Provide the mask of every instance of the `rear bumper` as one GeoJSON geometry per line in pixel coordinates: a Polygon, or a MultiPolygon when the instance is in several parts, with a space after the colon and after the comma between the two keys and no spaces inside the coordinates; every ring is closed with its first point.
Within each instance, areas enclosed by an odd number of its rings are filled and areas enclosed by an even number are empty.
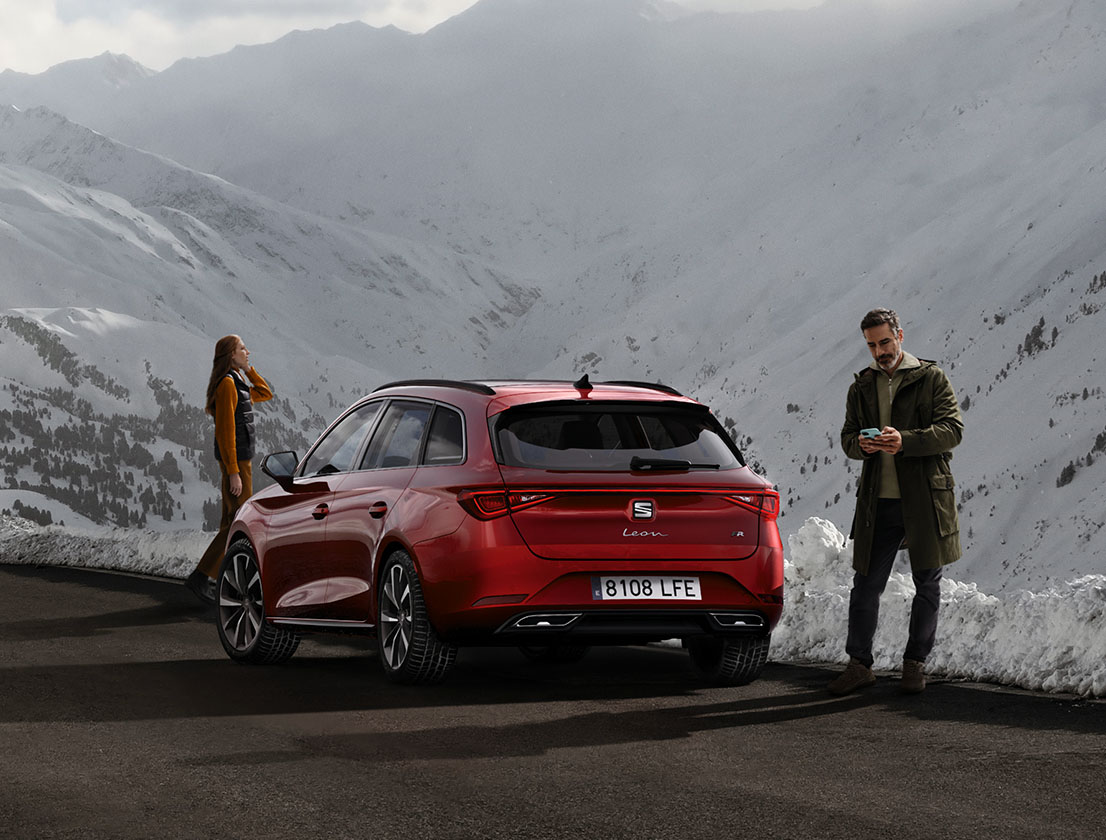
{"type": "Polygon", "coordinates": [[[535,557],[508,522],[497,520],[478,528],[462,528],[447,537],[415,544],[413,555],[418,566],[431,622],[442,638],[453,643],[542,645],[560,642],[620,644],[709,635],[766,636],[777,623],[782,612],[783,552],[775,543],[764,544],[750,557],[740,560],[594,560],[546,560],[535,557]],[[597,575],[697,576],[701,587],[701,599],[663,602],[646,599],[637,602],[596,600],[592,582],[597,575]],[[545,622],[540,616],[561,617],[545,622]]]}
{"type": "Polygon", "coordinates": [[[460,632],[457,641],[480,642],[487,644],[528,645],[538,646],[568,644],[635,644],[674,638],[684,639],[699,636],[760,638],[770,634],[771,624],[769,616],[759,610],[741,609],[662,609],[546,610],[535,609],[516,613],[492,631],[473,628],[460,632]]]}

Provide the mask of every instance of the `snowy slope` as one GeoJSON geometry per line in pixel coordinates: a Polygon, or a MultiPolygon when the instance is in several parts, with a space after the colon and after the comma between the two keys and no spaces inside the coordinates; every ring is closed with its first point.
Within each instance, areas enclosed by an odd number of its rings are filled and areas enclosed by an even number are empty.
{"type": "Polygon", "coordinates": [[[336,410],[394,375],[390,371],[442,374],[441,360],[419,361],[424,343],[456,349],[451,375],[477,375],[492,338],[530,305],[537,292],[513,283],[479,261],[312,215],[110,140],[41,107],[24,112],[10,107],[0,110],[0,272],[4,279],[0,307],[0,413],[0,440],[5,486],[25,490],[25,505],[35,493],[71,503],[70,522],[82,514],[107,523],[166,527],[211,519],[210,422],[200,413],[214,338],[234,331],[245,335],[255,363],[277,391],[277,399],[262,412],[260,438],[268,449],[305,449],[336,410]],[[156,470],[169,453],[175,463],[156,470]],[[105,460],[113,480],[98,471],[105,460]],[[53,445],[49,435],[73,446],[53,445]]]}
{"type": "MultiPolygon", "coordinates": [[[[305,309],[315,313],[311,327],[336,326],[328,353],[387,362],[393,353],[410,351],[412,339],[395,329],[402,325],[415,337],[434,326],[444,340],[478,357],[490,327],[451,323],[448,315],[471,307],[476,315],[506,318],[525,309],[534,293],[502,282],[498,274],[475,261],[354,228],[282,205],[216,178],[184,168],[165,158],[131,149],[40,107],[24,112],[9,107],[0,113],[0,163],[25,167],[18,176],[41,180],[24,190],[9,186],[14,214],[49,189],[38,172],[59,180],[53,188],[62,193],[74,186],[90,191],[85,197],[45,198],[62,218],[87,227],[89,220],[80,206],[91,203],[103,236],[122,239],[126,246],[157,263],[151,269],[176,275],[165,283],[144,283],[147,307],[139,312],[129,299],[121,311],[146,316],[163,311],[166,303],[179,319],[212,336],[236,331],[239,325],[260,321],[274,333],[271,342],[288,341],[306,353],[315,343],[301,344],[305,309]],[[396,299],[410,301],[410,306],[392,304],[396,299]]],[[[100,282],[86,287],[58,288],[54,297],[36,304],[96,303],[113,308],[116,297],[104,297],[100,282]]],[[[118,269],[107,272],[124,294],[140,294],[131,278],[139,272],[118,269]]],[[[29,239],[38,233],[29,218],[16,227],[29,239]]],[[[54,235],[51,240],[66,248],[70,237],[54,235]]]]}
{"type": "MultiPolygon", "coordinates": [[[[892,304],[905,319],[907,350],[944,364],[965,406],[966,438],[954,458],[967,554],[955,573],[993,589],[1043,586],[1106,568],[1106,418],[1101,355],[1106,239],[1102,236],[1106,133],[1101,93],[1106,6],[1086,0],[982,0],[976,3],[838,0],[815,10],[775,14],[683,15],[644,0],[487,0],[422,36],[352,24],[133,76],[126,85],[74,87],[55,76],[0,75],[0,98],[27,109],[0,115],[0,212],[4,285],[0,309],[81,306],[179,326],[206,341],[241,329],[298,397],[324,413],[359,381],[411,375],[534,375],[659,379],[709,402],[785,496],[784,533],[817,515],[847,531],[857,470],[844,462],[837,439],[847,384],[867,360],[857,324],[868,307],[892,304]],[[317,396],[314,360],[329,369],[317,396]],[[74,122],[32,108],[42,102],[74,122]]],[[[105,72],[103,56],[81,65],[89,75],[105,72]]]]}

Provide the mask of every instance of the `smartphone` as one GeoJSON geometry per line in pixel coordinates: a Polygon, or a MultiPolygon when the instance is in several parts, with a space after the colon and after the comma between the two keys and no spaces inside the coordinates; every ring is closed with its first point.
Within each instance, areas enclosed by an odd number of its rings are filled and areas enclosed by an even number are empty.
{"type": "Polygon", "coordinates": [[[859,431],[860,436],[866,438],[872,438],[877,436],[881,434],[881,430],[877,428],[866,428],[859,431]]]}

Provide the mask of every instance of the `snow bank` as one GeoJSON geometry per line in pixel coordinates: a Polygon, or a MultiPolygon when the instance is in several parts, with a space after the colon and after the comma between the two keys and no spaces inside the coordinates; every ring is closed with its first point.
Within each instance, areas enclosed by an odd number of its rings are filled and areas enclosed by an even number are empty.
{"type": "Polygon", "coordinates": [[[147,530],[102,528],[95,526],[83,529],[54,526],[42,527],[19,517],[0,516],[0,563],[45,566],[67,566],[113,570],[183,579],[193,570],[213,535],[195,531],[156,532],[147,530]]]}
{"type": "MultiPolygon", "coordinates": [[[[1041,592],[1022,591],[997,597],[981,592],[976,585],[944,578],[937,645],[926,667],[930,674],[1007,684],[1037,690],[1106,698],[1106,576],[1088,575],[1041,592]]],[[[851,570],[851,549],[842,533],[830,522],[813,517],[788,539],[788,559],[785,564],[786,598],[784,617],[774,633],[771,656],[775,661],[844,662],[851,570]]],[[[180,578],[191,572],[211,537],[210,533],[41,527],[20,518],[0,516],[0,563],[87,567],[180,578]]],[[[900,667],[914,587],[905,560],[900,560],[901,573],[893,571],[881,604],[881,618],[874,651],[876,669],[894,670],[900,667]]]]}
{"type": "MultiPolygon", "coordinates": [[[[947,576],[956,566],[949,567],[942,583],[941,613],[936,646],[927,663],[927,673],[1014,685],[1028,689],[1106,697],[1106,576],[1088,575],[1041,592],[1020,591],[997,597],[981,592],[975,584],[961,583],[947,576]]],[[[789,558],[785,565],[785,614],[773,637],[772,659],[791,661],[844,662],[852,568],[851,546],[832,523],[812,516],[788,541],[789,558]]],[[[906,643],[910,606],[915,588],[904,556],[891,576],[882,603],[874,651],[876,669],[898,670],[906,643]]]]}

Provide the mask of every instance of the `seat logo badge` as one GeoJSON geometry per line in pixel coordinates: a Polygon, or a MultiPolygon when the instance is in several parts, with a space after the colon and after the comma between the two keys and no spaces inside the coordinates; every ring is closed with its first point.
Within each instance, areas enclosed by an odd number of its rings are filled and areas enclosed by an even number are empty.
{"type": "Polygon", "coordinates": [[[649,500],[634,500],[631,504],[631,518],[636,521],[646,521],[654,519],[655,515],[655,506],[653,501],[649,500]]]}

